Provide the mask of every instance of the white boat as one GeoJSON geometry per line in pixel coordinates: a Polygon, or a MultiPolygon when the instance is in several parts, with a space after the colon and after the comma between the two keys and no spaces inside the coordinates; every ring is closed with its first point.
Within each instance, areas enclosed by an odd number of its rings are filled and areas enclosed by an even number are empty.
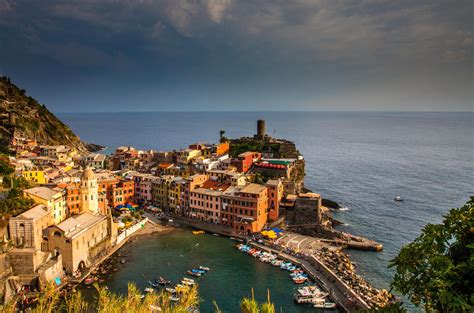
{"type": "Polygon", "coordinates": [[[210,268],[208,267],[203,266],[199,266],[199,269],[202,270],[206,271],[210,271],[210,268]]]}
{"type": "Polygon", "coordinates": [[[176,293],[176,290],[174,288],[170,288],[169,287],[165,288],[166,291],[172,293],[176,293]]]}
{"type": "Polygon", "coordinates": [[[189,278],[185,277],[184,276],[183,280],[191,282],[195,282],[194,279],[189,278]]]}
{"type": "Polygon", "coordinates": [[[313,306],[314,308],[323,309],[334,309],[336,308],[336,304],[331,302],[326,302],[325,299],[318,299],[314,302],[313,306]]]}
{"type": "Polygon", "coordinates": [[[402,202],[403,200],[400,196],[396,196],[394,199],[394,201],[402,202]]]}
{"type": "Polygon", "coordinates": [[[170,296],[169,299],[173,302],[177,302],[181,299],[179,297],[175,296],[170,296]]]}
{"type": "Polygon", "coordinates": [[[149,293],[154,291],[154,289],[149,287],[148,287],[144,289],[144,291],[149,293]]]}
{"type": "Polygon", "coordinates": [[[294,296],[296,302],[300,304],[303,303],[315,303],[315,301],[320,301],[320,299],[323,299],[328,296],[328,293],[321,291],[321,289],[316,286],[304,286],[306,287],[298,288],[297,294],[296,292],[294,296]]]}

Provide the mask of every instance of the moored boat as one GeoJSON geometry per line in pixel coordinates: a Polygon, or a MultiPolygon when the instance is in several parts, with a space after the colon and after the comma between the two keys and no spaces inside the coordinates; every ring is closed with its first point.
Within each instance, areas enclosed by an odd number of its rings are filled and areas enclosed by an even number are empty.
{"type": "Polygon", "coordinates": [[[167,280],[162,277],[159,277],[159,280],[156,280],[155,278],[155,283],[159,284],[160,285],[166,285],[171,283],[171,281],[167,280]]]}
{"type": "Polygon", "coordinates": [[[177,302],[181,299],[177,296],[172,295],[172,296],[169,297],[169,299],[173,302],[177,302]]]}
{"type": "Polygon", "coordinates": [[[203,266],[199,266],[199,269],[208,272],[206,271],[210,271],[210,268],[208,267],[203,266]]]}
{"type": "Polygon", "coordinates": [[[188,269],[187,274],[195,277],[200,277],[201,275],[202,274],[198,272],[194,272],[190,270],[189,271],[188,269]]]}
{"type": "Polygon", "coordinates": [[[87,277],[84,281],[85,284],[88,285],[92,284],[94,282],[94,278],[92,277],[87,277]]]}
{"type": "Polygon", "coordinates": [[[181,282],[183,285],[192,286],[196,283],[194,281],[184,280],[184,278],[181,282]]]}

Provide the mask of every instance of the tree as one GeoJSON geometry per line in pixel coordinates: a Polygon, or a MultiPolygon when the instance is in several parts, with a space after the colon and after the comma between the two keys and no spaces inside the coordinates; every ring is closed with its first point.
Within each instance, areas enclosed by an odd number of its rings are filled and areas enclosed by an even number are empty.
{"type": "Polygon", "coordinates": [[[474,307],[474,196],[461,208],[452,209],[445,217],[442,224],[429,224],[423,229],[422,234],[411,243],[403,247],[397,257],[390,261],[390,267],[396,267],[396,272],[392,286],[406,296],[417,306],[423,306],[427,312],[472,312],[474,307]]]}
{"type": "Polygon", "coordinates": [[[0,176],[6,176],[12,174],[14,171],[14,169],[10,164],[8,157],[4,155],[0,155],[0,176]]]}

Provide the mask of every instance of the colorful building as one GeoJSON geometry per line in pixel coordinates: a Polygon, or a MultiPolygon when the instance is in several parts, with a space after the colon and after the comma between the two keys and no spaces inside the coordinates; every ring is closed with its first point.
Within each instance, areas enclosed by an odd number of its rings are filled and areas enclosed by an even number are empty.
{"type": "Polygon", "coordinates": [[[168,201],[168,197],[169,187],[174,176],[168,175],[163,175],[163,176],[152,179],[152,200],[153,204],[163,210],[167,210],[169,207],[168,201]]]}
{"type": "Polygon", "coordinates": [[[222,195],[222,206],[221,223],[229,226],[236,232],[248,234],[261,231],[267,222],[268,216],[268,191],[265,186],[257,184],[249,184],[244,187],[229,187],[222,195]]]}
{"type": "Polygon", "coordinates": [[[33,182],[37,184],[44,184],[48,183],[48,182],[47,178],[43,169],[37,168],[31,168],[21,172],[21,175],[27,180],[33,182]]]}
{"type": "Polygon", "coordinates": [[[268,180],[266,184],[266,186],[268,190],[269,208],[268,217],[270,221],[276,221],[279,217],[279,208],[280,202],[283,197],[284,191],[284,187],[281,181],[279,180],[268,180]]]}
{"type": "Polygon", "coordinates": [[[66,194],[65,190],[57,187],[52,188],[41,186],[24,190],[23,192],[24,196],[30,198],[39,204],[43,204],[47,206],[51,213],[52,220],[54,221],[54,224],[58,224],[67,218],[66,194]]]}
{"type": "Polygon", "coordinates": [[[253,152],[247,151],[249,152],[245,152],[238,155],[237,160],[234,162],[238,172],[242,172],[245,173],[252,167],[253,163],[258,161],[261,157],[261,153],[257,152],[253,152]]]}

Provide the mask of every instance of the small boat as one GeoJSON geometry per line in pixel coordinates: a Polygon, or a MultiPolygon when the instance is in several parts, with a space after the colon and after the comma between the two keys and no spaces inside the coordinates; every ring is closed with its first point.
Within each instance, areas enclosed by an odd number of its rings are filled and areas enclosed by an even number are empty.
{"type": "Polygon", "coordinates": [[[336,308],[336,304],[331,302],[326,302],[324,298],[318,298],[314,300],[313,305],[314,308],[323,309],[334,309],[336,308]]]}
{"type": "Polygon", "coordinates": [[[201,230],[197,230],[199,231],[193,231],[191,232],[195,235],[205,234],[205,231],[201,230]]]}
{"type": "Polygon", "coordinates": [[[167,280],[162,277],[159,277],[159,278],[158,282],[155,278],[155,283],[156,283],[160,285],[166,285],[171,283],[171,281],[167,280]]]}
{"type": "Polygon", "coordinates": [[[202,274],[198,272],[194,272],[190,270],[189,271],[188,269],[187,274],[195,277],[200,277],[202,274]]]}
{"type": "Polygon", "coordinates": [[[149,286],[153,287],[154,288],[158,288],[159,286],[159,284],[155,282],[154,284],[152,281],[148,281],[149,286]]]}
{"type": "Polygon", "coordinates": [[[144,289],[144,291],[149,293],[154,291],[154,289],[149,287],[148,287],[144,289]]]}
{"type": "Polygon", "coordinates": [[[85,279],[84,283],[87,285],[89,285],[93,283],[94,282],[94,278],[93,277],[89,277],[85,279]]]}
{"type": "Polygon", "coordinates": [[[191,281],[185,280],[184,279],[180,282],[184,285],[188,286],[192,286],[196,283],[193,281],[191,281]]]}
{"type": "Polygon", "coordinates": [[[199,269],[192,269],[191,271],[195,273],[205,274],[207,272],[205,270],[199,269]]]}
{"type": "Polygon", "coordinates": [[[194,279],[189,278],[185,277],[184,276],[183,280],[191,282],[195,282],[194,279]]]}
{"type": "Polygon", "coordinates": [[[176,293],[176,290],[174,288],[170,288],[169,287],[165,288],[166,291],[172,293],[176,293]]]}
{"type": "Polygon", "coordinates": [[[177,296],[170,296],[169,299],[173,302],[177,302],[181,299],[177,296]]]}
{"type": "Polygon", "coordinates": [[[219,234],[215,233],[213,233],[213,236],[221,236],[219,234]]]}
{"type": "Polygon", "coordinates": [[[404,201],[400,196],[396,196],[394,199],[394,201],[403,202],[404,201]]]}
{"type": "Polygon", "coordinates": [[[210,271],[210,268],[208,267],[203,266],[199,266],[199,269],[205,271],[210,271]]]}

